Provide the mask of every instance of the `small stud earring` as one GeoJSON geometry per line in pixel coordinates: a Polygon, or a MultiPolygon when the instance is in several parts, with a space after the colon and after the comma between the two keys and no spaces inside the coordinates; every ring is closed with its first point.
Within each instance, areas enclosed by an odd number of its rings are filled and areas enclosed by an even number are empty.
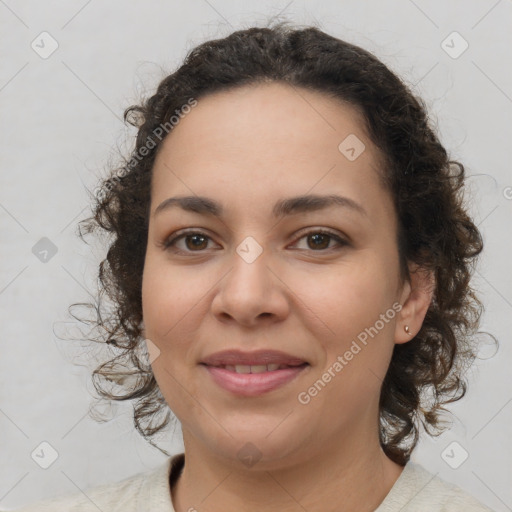
{"type": "Polygon", "coordinates": [[[405,324],[404,329],[407,334],[411,334],[410,331],[409,327],[410,326],[406,325],[405,324]]]}

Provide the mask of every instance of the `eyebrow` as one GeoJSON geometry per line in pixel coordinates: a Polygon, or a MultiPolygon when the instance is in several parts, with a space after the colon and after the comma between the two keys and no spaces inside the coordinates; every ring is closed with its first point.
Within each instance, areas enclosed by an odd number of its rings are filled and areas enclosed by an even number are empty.
{"type": "MultiPolygon", "coordinates": [[[[315,211],[334,206],[338,206],[350,209],[365,216],[369,215],[362,205],[350,198],[334,194],[324,195],[318,195],[311,194],[282,199],[276,202],[272,210],[272,214],[275,218],[279,218],[289,215],[315,211]]],[[[223,206],[213,199],[202,196],[179,196],[177,197],[171,197],[163,201],[155,210],[153,215],[155,216],[159,213],[174,207],[179,207],[186,211],[194,212],[200,214],[206,214],[221,218],[223,214],[223,206]]]]}

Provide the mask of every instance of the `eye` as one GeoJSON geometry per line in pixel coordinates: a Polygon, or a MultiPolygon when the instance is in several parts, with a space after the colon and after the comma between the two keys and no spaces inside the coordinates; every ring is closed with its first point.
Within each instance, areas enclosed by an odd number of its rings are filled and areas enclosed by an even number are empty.
{"type": "Polygon", "coordinates": [[[172,236],[163,242],[162,246],[166,249],[172,250],[177,253],[184,254],[192,252],[200,252],[208,247],[208,242],[212,238],[200,231],[187,231],[175,236],[172,236]],[[177,246],[177,242],[184,240],[185,248],[177,246]]]}
{"type": "Polygon", "coordinates": [[[315,230],[311,230],[303,234],[298,240],[299,241],[305,238],[307,246],[306,248],[300,248],[298,249],[305,250],[322,251],[328,249],[335,249],[349,245],[349,243],[334,232],[316,229],[315,230]],[[333,239],[337,243],[338,247],[329,247],[330,243],[333,239]]]}
{"type": "MultiPolygon", "coordinates": [[[[191,231],[182,232],[168,238],[161,245],[164,249],[173,251],[178,254],[189,254],[193,252],[202,252],[208,248],[208,242],[212,240],[206,233],[199,231],[191,231]],[[177,244],[182,241],[184,242],[184,247],[177,244]]],[[[316,252],[321,251],[336,249],[349,245],[349,243],[334,232],[318,229],[305,232],[298,240],[307,239],[308,248],[298,248],[301,250],[312,250],[316,252]],[[333,240],[336,242],[337,246],[330,246],[333,240]]]]}

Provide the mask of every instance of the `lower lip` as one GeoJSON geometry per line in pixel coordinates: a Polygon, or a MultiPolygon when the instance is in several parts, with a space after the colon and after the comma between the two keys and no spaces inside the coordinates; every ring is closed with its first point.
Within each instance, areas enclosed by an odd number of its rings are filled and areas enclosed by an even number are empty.
{"type": "Polygon", "coordinates": [[[279,388],[292,380],[309,366],[307,365],[259,373],[242,374],[231,371],[224,368],[204,365],[201,365],[208,371],[215,383],[224,389],[241,396],[257,396],[279,388]]]}

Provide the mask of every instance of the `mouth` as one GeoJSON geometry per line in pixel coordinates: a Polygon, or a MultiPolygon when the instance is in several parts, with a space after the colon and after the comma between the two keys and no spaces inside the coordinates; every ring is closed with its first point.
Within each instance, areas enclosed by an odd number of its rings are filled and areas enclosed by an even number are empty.
{"type": "Polygon", "coordinates": [[[256,351],[248,352],[235,349],[230,349],[211,354],[202,359],[201,364],[214,367],[228,367],[233,371],[237,371],[237,373],[260,373],[264,371],[275,371],[281,369],[281,367],[295,367],[308,363],[305,359],[280,351],[269,349],[261,349],[256,351]],[[253,370],[247,370],[247,367],[255,369],[253,370]],[[239,372],[235,368],[239,368],[239,372]]]}
{"type": "Polygon", "coordinates": [[[247,365],[238,364],[234,365],[230,364],[220,365],[208,365],[202,362],[201,364],[208,366],[212,368],[220,368],[232,372],[239,374],[258,374],[268,372],[273,372],[281,370],[291,369],[308,366],[308,363],[290,365],[288,364],[283,364],[273,363],[269,364],[247,365]]]}
{"type": "Polygon", "coordinates": [[[255,397],[275,391],[280,388],[284,388],[291,383],[310,368],[310,364],[305,363],[292,365],[272,363],[264,365],[217,365],[217,366],[202,364],[199,366],[205,369],[209,382],[215,385],[224,392],[228,392],[231,396],[246,397],[255,397]]]}

